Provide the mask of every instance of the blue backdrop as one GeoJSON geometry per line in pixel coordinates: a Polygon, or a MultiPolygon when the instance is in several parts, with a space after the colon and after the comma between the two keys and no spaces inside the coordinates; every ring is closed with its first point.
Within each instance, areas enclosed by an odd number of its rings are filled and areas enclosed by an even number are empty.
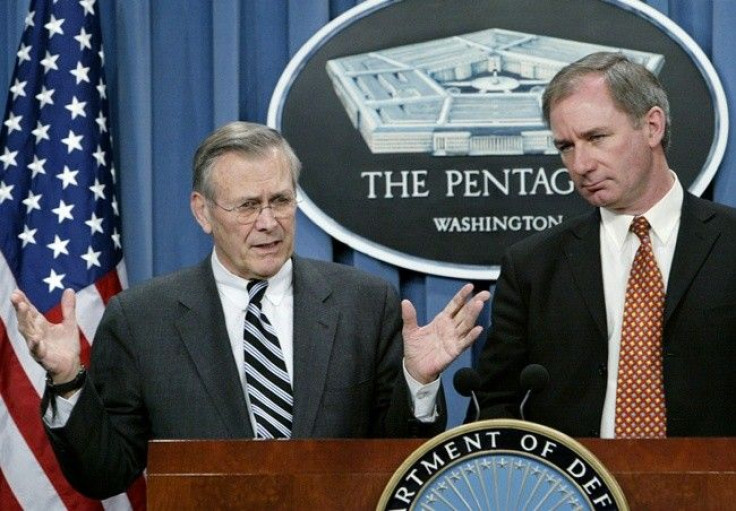
{"type": "MultiPolygon", "coordinates": [[[[359,2],[355,0],[100,0],[109,95],[111,99],[116,163],[118,171],[125,257],[131,284],[196,263],[212,249],[210,239],[201,233],[189,210],[191,157],[199,141],[217,126],[234,119],[265,122],[272,91],[284,67],[300,45],[325,24],[359,2]]],[[[647,0],[649,4],[673,20],[695,39],[712,61],[721,78],[731,109],[731,127],[735,126],[736,103],[736,0],[647,0]]],[[[437,313],[463,282],[398,269],[344,247],[299,213],[296,250],[302,255],[347,263],[380,275],[396,285],[418,308],[420,320],[437,313]]],[[[29,0],[3,0],[0,4],[0,88],[3,98],[8,88],[29,0]]],[[[736,145],[732,128],[725,158],[706,197],[736,206],[736,145]]],[[[450,380],[456,368],[471,363],[473,353],[467,352],[446,374],[451,426],[462,422],[466,401],[453,394],[450,380]]],[[[492,288],[493,282],[480,282],[480,286],[492,288]]],[[[488,311],[484,312],[482,322],[488,323],[488,311]]]]}

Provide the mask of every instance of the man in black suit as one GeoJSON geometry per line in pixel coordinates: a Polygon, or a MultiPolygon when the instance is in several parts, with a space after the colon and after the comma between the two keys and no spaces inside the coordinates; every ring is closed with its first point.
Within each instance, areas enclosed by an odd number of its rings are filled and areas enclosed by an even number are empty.
{"type": "Polygon", "coordinates": [[[202,143],[195,156],[191,210],[203,230],[214,238],[213,254],[195,267],[154,279],[117,295],[109,302],[94,339],[89,375],[81,365],[73,292],[67,289],[62,298],[63,323],[49,324],[19,290],[12,295],[21,331],[34,358],[47,370],[50,380],[44,400],[52,405],[43,410],[47,432],[67,479],[84,494],[101,499],[123,491],[146,467],[147,440],[158,438],[263,438],[262,409],[254,405],[253,376],[245,371],[244,322],[249,305],[248,282],[267,280],[268,286],[261,306],[278,338],[293,401],[284,437],[370,437],[431,435],[443,431],[446,417],[439,381],[440,372],[479,336],[481,328],[474,323],[490,293],[483,291],[471,298],[472,286],[464,286],[441,313],[425,327],[418,327],[415,308],[407,301],[400,303],[395,290],[387,282],[346,266],[301,258],[293,254],[297,181],[301,163],[281,135],[268,127],[236,121],[217,130],[202,143]]]}
{"type": "Polygon", "coordinates": [[[506,252],[495,292],[490,333],[477,367],[484,381],[479,396],[482,418],[517,417],[525,389],[520,388],[519,374],[527,364],[541,364],[550,372],[549,384],[525,405],[525,417],[575,436],[619,437],[615,432],[617,410],[616,401],[625,294],[629,270],[640,242],[628,229],[634,217],[645,216],[650,223],[653,250],[665,290],[661,351],[650,363],[661,365],[667,436],[724,436],[736,434],[736,210],[695,197],[685,191],[665,159],[670,125],[667,95],[654,75],[617,53],[596,53],[562,69],[550,83],[543,97],[544,114],[571,179],[582,197],[596,208],[593,212],[521,241],[506,252]]]}

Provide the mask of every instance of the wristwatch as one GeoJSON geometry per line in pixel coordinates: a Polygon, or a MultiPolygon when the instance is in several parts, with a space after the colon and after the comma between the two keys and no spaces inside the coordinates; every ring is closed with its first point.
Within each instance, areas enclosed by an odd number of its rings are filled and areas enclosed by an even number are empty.
{"type": "Polygon", "coordinates": [[[67,393],[78,389],[82,387],[86,379],[86,368],[82,365],[74,379],[68,382],[59,384],[55,384],[50,374],[47,372],[46,379],[46,385],[48,390],[54,394],[58,395],[67,393]]]}

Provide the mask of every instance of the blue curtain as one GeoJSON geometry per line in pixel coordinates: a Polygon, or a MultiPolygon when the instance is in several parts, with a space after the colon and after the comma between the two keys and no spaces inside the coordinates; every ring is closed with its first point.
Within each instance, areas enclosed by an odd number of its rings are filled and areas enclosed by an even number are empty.
{"type": "MultiPolygon", "coordinates": [[[[188,210],[191,158],[199,141],[218,125],[237,119],[265,122],[272,91],[284,67],[302,44],[323,25],[357,4],[357,0],[101,0],[108,86],[112,103],[113,131],[119,180],[125,256],[131,284],[193,264],[211,251],[210,239],[202,233],[188,210]]],[[[385,277],[417,305],[420,321],[437,314],[463,282],[401,270],[357,252],[334,240],[299,212],[296,250],[302,255],[346,263],[385,277]]],[[[722,79],[732,112],[736,110],[736,35],[732,28],[736,23],[736,3],[732,0],[648,0],[648,4],[670,17],[697,41],[714,64],[722,79]]],[[[29,0],[4,0],[0,7],[0,90],[7,92],[29,0]]],[[[707,195],[719,202],[736,205],[736,146],[732,113],[732,127],[725,159],[707,195]]],[[[456,368],[471,364],[474,350],[463,355],[445,375],[451,425],[460,424],[467,402],[453,393],[450,379],[456,368]]],[[[477,282],[478,286],[492,289],[493,282],[477,282]]],[[[484,311],[482,322],[487,325],[489,313],[484,311]]]]}

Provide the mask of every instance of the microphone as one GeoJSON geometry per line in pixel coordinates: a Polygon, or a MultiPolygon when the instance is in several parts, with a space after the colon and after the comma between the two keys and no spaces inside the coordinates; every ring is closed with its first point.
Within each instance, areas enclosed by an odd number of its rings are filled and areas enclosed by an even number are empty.
{"type": "Polygon", "coordinates": [[[473,404],[475,421],[479,420],[480,408],[475,391],[481,387],[481,378],[477,371],[470,367],[460,368],[454,375],[453,380],[453,385],[456,391],[461,395],[466,397],[470,397],[473,404]]]}
{"type": "Polygon", "coordinates": [[[521,419],[525,421],[524,408],[527,401],[532,393],[541,391],[548,385],[550,377],[548,371],[544,366],[537,364],[530,364],[523,369],[520,375],[520,384],[522,389],[526,389],[526,393],[519,408],[521,419]]]}

